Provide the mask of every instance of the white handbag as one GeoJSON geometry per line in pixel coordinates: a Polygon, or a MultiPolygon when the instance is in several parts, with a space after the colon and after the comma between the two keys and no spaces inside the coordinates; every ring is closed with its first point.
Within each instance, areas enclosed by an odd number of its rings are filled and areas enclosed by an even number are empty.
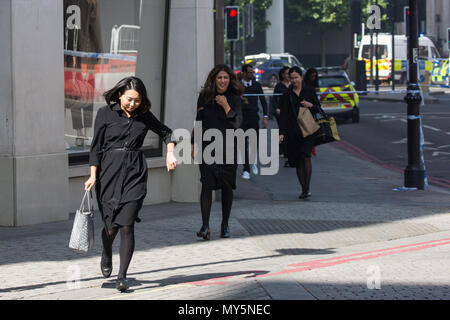
{"type": "Polygon", "coordinates": [[[80,209],[76,211],[73,226],[69,243],[69,248],[70,248],[77,252],[87,252],[93,247],[94,243],[94,228],[93,213],[92,194],[87,189],[81,202],[80,209]],[[85,211],[85,203],[87,198],[87,211],[85,211]]]}

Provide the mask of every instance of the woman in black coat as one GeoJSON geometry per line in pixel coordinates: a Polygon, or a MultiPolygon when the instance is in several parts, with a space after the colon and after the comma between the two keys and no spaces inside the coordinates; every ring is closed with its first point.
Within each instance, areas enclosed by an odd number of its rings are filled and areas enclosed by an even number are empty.
{"type": "Polygon", "coordinates": [[[147,179],[148,171],[145,157],[141,149],[147,132],[150,130],[158,134],[167,145],[166,163],[168,171],[173,170],[176,166],[176,160],[173,154],[174,143],[171,139],[172,131],[158,120],[150,111],[151,103],[147,96],[146,88],[141,80],[135,77],[129,77],[123,79],[112,88],[104,94],[107,105],[99,109],[96,116],[89,160],[91,174],[89,179],[85,182],[85,190],[91,190],[95,186],[98,205],[104,224],[102,232],[103,251],[100,264],[102,273],[106,278],[110,276],[112,269],[112,245],[115,237],[120,229],[120,266],[116,283],[116,288],[120,291],[125,291],[128,287],[126,276],[127,270],[133,254],[135,242],[134,235],[134,221],[139,222],[138,214],[146,194],[147,179]]]}
{"type": "MultiPolygon", "coordinates": [[[[289,71],[290,67],[285,66],[279,70],[279,77],[280,81],[277,84],[274,89],[274,94],[283,94],[288,91],[290,86],[289,71]]],[[[272,101],[273,105],[273,109],[275,112],[275,116],[279,129],[280,127],[280,106],[279,101],[280,103],[281,96],[273,96],[272,101]]],[[[288,167],[289,163],[288,162],[286,146],[285,142],[280,143],[280,153],[282,153],[284,157],[284,167],[288,167]]]]}
{"type": "Polygon", "coordinates": [[[289,70],[289,74],[291,82],[291,86],[288,91],[284,94],[280,100],[280,144],[286,137],[288,158],[290,166],[296,168],[297,176],[302,188],[302,192],[299,198],[305,199],[311,196],[310,189],[310,183],[312,171],[311,157],[311,153],[314,146],[314,140],[315,134],[309,136],[305,138],[302,133],[297,123],[298,115],[300,108],[308,108],[314,118],[319,111],[320,103],[314,90],[308,86],[303,86],[302,79],[302,70],[295,66],[289,70]]]}
{"type": "MultiPolygon", "coordinates": [[[[232,69],[225,65],[219,65],[211,70],[199,96],[197,104],[196,122],[201,122],[203,131],[201,137],[209,129],[219,129],[223,140],[223,158],[218,161],[210,162],[202,161],[199,166],[202,186],[200,200],[202,219],[202,226],[197,236],[209,241],[210,237],[209,221],[212,202],[212,194],[213,190],[221,189],[222,214],[221,233],[221,238],[229,238],[229,232],[228,221],[230,216],[233,198],[233,191],[236,187],[237,155],[237,151],[235,140],[231,141],[227,141],[226,136],[226,130],[235,130],[239,128],[242,122],[241,97],[244,91],[243,86],[238,82],[232,69]],[[231,163],[227,163],[227,152],[234,151],[234,156],[231,163]]],[[[202,137],[202,141],[196,141],[192,140],[194,144],[194,158],[196,158],[200,142],[203,150],[214,141],[206,141],[202,137]]],[[[203,156],[207,156],[204,151],[203,156]]]]}

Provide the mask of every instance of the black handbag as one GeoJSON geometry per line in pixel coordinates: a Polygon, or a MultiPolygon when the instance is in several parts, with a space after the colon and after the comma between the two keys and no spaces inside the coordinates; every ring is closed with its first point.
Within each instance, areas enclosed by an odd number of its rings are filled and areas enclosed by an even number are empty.
{"type": "Polygon", "coordinates": [[[314,143],[315,146],[323,144],[341,140],[338,134],[336,122],[334,118],[326,115],[322,108],[318,108],[322,117],[315,121],[320,127],[315,134],[314,143]]]}

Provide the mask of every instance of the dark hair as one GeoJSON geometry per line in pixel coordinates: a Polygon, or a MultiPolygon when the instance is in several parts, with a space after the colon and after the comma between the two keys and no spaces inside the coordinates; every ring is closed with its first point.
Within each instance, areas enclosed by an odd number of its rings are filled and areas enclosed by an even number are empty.
{"type": "Polygon", "coordinates": [[[247,72],[247,69],[250,68],[248,67],[253,68],[253,66],[249,64],[244,64],[243,66],[242,64],[241,71],[243,72],[247,72]]]}
{"type": "Polygon", "coordinates": [[[295,66],[291,67],[289,70],[289,74],[292,74],[294,72],[298,73],[301,76],[303,76],[302,70],[299,68],[301,67],[295,66]]]}
{"type": "Polygon", "coordinates": [[[125,91],[130,90],[134,90],[138,92],[142,100],[138,110],[143,113],[147,112],[151,107],[151,103],[147,95],[147,91],[143,82],[139,78],[135,77],[126,77],[121,80],[111,89],[105,92],[103,95],[107,104],[110,105],[116,103],[120,103],[119,97],[124,94],[125,91]]]}
{"type": "Polygon", "coordinates": [[[241,82],[237,80],[237,78],[235,74],[231,68],[224,64],[221,64],[216,66],[210,71],[206,81],[201,91],[204,96],[206,103],[213,103],[216,95],[217,95],[215,79],[219,72],[223,71],[229,74],[230,79],[230,83],[227,89],[227,91],[231,92],[241,97],[245,90],[241,82]]]}
{"type": "Polygon", "coordinates": [[[315,87],[319,87],[318,83],[318,72],[317,70],[313,68],[309,68],[305,74],[304,80],[306,84],[315,87]],[[311,78],[313,74],[316,74],[317,76],[314,80],[311,78]]]}
{"type": "Polygon", "coordinates": [[[287,66],[282,67],[279,71],[279,80],[282,81],[284,80],[283,77],[284,72],[289,69],[291,69],[287,66]]]}

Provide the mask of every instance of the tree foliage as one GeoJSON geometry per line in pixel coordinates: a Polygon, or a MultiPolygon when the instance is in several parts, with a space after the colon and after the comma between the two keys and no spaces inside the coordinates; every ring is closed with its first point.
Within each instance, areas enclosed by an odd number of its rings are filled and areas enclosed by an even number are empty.
{"type": "MultiPolygon", "coordinates": [[[[292,23],[300,23],[308,30],[319,28],[325,32],[332,29],[340,29],[351,24],[351,0],[286,0],[286,20],[292,23]]],[[[386,4],[387,0],[373,0],[373,4],[378,4],[381,8],[382,14],[381,18],[382,28],[381,32],[387,31],[386,26],[386,4]]],[[[366,22],[369,16],[368,9],[371,4],[371,0],[362,0],[362,22],[366,22]]]]}

